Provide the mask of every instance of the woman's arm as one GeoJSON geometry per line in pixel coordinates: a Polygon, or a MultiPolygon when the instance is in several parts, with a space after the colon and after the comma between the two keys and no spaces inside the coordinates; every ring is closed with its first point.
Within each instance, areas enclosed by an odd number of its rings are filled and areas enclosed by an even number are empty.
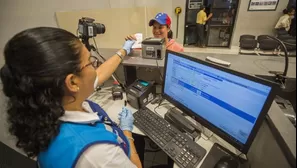
{"type": "Polygon", "coordinates": [[[121,129],[122,129],[125,136],[126,136],[130,143],[130,158],[131,162],[135,164],[138,168],[142,168],[142,165],[136,150],[134,143],[134,139],[132,138],[132,134],[134,118],[132,112],[128,109],[125,107],[123,107],[122,112],[119,113],[119,118],[120,122],[119,125],[121,129]]]}
{"type": "MultiPolygon", "coordinates": [[[[120,56],[116,54],[115,54],[101,65],[97,68],[98,84],[100,85],[110,78],[117,68],[121,62],[122,60],[120,56]]],[[[128,36],[124,39],[126,40],[124,44],[123,49],[118,50],[121,54],[121,55],[123,58],[130,53],[132,46],[134,43],[136,39],[137,38],[133,35],[129,35],[131,36],[128,36]]]]}
{"type": "Polygon", "coordinates": [[[123,131],[125,136],[127,137],[130,143],[130,154],[131,152],[130,158],[131,162],[135,164],[138,168],[142,168],[142,165],[139,157],[136,150],[134,143],[134,139],[132,137],[132,133],[129,131],[123,131]]]}
{"type": "MultiPolygon", "coordinates": [[[[110,78],[117,68],[121,62],[122,61],[120,57],[116,54],[115,54],[101,65],[98,67],[96,71],[97,71],[98,81],[99,85],[103,84],[104,82],[110,78]]],[[[120,51],[123,57],[126,56],[126,51],[123,49],[122,49],[118,51],[120,51]]]]}

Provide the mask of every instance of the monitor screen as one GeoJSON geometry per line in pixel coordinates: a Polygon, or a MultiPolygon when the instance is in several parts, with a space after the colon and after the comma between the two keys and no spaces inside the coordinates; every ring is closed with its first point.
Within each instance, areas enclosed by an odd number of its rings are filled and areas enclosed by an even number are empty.
{"type": "Polygon", "coordinates": [[[224,71],[224,68],[216,68],[216,66],[208,63],[202,63],[205,61],[196,61],[172,52],[167,52],[165,70],[163,94],[185,108],[190,110],[191,113],[206,121],[221,132],[227,135],[229,141],[231,140],[243,145],[246,144],[260,114],[269,96],[272,89],[272,86],[267,85],[245,78],[240,75],[224,71]]]}

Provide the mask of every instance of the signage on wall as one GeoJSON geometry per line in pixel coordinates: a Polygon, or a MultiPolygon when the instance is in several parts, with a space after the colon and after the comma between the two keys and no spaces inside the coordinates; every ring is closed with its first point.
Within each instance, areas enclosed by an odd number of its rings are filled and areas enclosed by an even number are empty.
{"type": "Polygon", "coordinates": [[[277,7],[279,0],[250,0],[249,6],[248,7],[248,11],[275,11],[277,7]]]}
{"type": "Polygon", "coordinates": [[[188,9],[200,9],[200,7],[203,3],[203,0],[189,0],[188,7],[188,9]]]}

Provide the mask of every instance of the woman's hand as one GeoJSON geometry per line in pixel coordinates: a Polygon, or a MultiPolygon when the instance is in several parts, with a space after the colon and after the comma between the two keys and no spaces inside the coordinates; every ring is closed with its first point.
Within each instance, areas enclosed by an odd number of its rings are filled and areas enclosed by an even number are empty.
{"type": "Polygon", "coordinates": [[[136,39],[135,35],[130,35],[125,38],[125,42],[123,46],[123,48],[126,52],[126,55],[130,54],[131,50],[132,47],[136,40],[136,39]]]}
{"type": "Polygon", "coordinates": [[[133,115],[131,111],[125,107],[123,107],[121,113],[119,113],[120,128],[124,131],[124,130],[131,131],[133,130],[133,125],[134,119],[133,115]]]}
{"type": "Polygon", "coordinates": [[[125,39],[126,41],[129,40],[135,40],[136,41],[137,40],[135,35],[129,35],[128,36],[127,35],[125,39]]]}

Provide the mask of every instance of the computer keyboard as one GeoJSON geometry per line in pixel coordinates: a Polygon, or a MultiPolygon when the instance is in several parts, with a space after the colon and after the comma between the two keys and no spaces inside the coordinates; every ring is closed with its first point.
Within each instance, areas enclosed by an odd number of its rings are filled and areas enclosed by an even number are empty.
{"type": "Polygon", "coordinates": [[[144,133],[160,147],[170,158],[174,160],[176,164],[182,168],[195,168],[206,154],[206,150],[196,143],[189,137],[168,123],[165,119],[146,108],[141,109],[133,114],[134,118],[135,118],[134,125],[138,128],[144,133]]]}

